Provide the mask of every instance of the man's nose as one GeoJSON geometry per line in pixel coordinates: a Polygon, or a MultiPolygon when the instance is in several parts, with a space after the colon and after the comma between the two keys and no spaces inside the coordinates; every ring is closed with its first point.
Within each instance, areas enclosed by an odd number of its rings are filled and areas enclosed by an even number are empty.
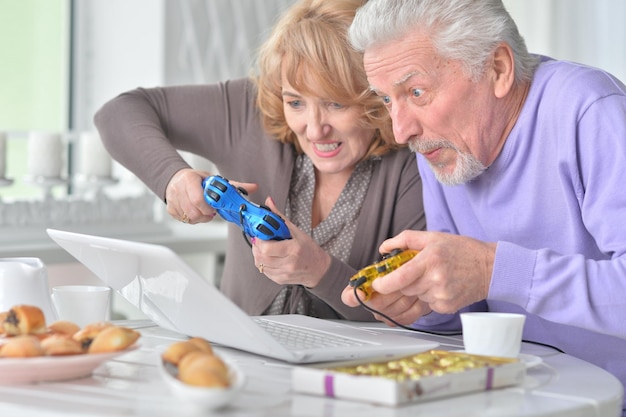
{"type": "Polygon", "coordinates": [[[400,144],[405,144],[413,137],[421,135],[421,126],[417,119],[416,115],[412,112],[410,110],[409,106],[399,103],[395,103],[391,109],[390,113],[395,141],[400,144]]]}

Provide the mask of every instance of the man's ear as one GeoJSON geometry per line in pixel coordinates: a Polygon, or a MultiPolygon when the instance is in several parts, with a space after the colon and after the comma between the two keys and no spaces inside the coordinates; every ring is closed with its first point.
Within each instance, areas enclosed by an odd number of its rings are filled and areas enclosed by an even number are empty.
{"type": "Polygon", "coordinates": [[[515,77],[515,64],[513,52],[510,46],[504,42],[497,46],[493,53],[491,64],[491,69],[494,79],[494,93],[497,98],[503,98],[509,93],[514,83],[515,77]]]}

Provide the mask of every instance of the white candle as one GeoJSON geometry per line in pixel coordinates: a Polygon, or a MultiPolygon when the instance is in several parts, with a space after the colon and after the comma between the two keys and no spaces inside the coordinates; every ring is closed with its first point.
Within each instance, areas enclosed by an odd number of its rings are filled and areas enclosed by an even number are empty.
{"type": "Polygon", "coordinates": [[[32,132],[29,134],[28,153],[28,174],[34,178],[40,177],[51,178],[60,178],[63,165],[63,159],[64,147],[60,135],[55,133],[43,132],[32,132]]]}
{"type": "Polygon", "coordinates": [[[6,162],[7,158],[6,151],[6,133],[1,131],[0,132],[0,179],[2,179],[6,177],[6,162]]]}
{"type": "Polygon", "coordinates": [[[112,166],[112,160],[109,154],[104,147],[98,134],[94,132],[83,132],[80,136],[79,146],[78,167],[78,173],[86,177],[111,178],[112,166]]]}

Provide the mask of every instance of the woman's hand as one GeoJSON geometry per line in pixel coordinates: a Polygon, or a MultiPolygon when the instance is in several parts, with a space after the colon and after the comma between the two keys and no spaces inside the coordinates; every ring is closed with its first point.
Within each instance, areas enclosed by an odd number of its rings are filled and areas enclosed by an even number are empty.
{"type": "Polygon", "coordinates": [[[182,169],[174,174],[167,186],[165,195],[168,214],[175,219],[183,222],[193,224],[211,221],[216,216],[216,211],[204,201],[204,191],[202,185],[202,180],[211,174],[204,171],[189,169],[182,169]]]}
{"type": "Polygon", "coordinates": [[[312,238],[299,229],[282,214],[278,210],[270,197],[264,202],[272,211],[283,218],[293,238],[280,241],[254,239],[252,249],[255,262],[259,271],[278,284],[296,284],[311,288],[316,287],[330,266],[331,258],[312,238]]]}
{"type": "MultiPolygon", "coordinates": [[[[211,221],[217,213],[204,199],[204,190],[202,185],[202,181],[211,174],[205,171],[196,170],[188,168],[180,170],[174,174],[167,186],[165,195],[168,214],[175,219],[190,224],[202,223],[211,221]]],[[[254,192],[258,189],[258,185],[250,183],[244,183],[229,181],[236,187],[241,187],[250,193],[254,192]]]]}

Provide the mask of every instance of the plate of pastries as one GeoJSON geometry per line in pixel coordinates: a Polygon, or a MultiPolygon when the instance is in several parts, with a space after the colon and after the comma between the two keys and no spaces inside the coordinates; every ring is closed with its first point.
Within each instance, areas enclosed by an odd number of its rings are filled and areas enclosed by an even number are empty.
{"type": "Polygon", "coordinates": [[[0,384],[9,384],[67,380],[91,375],[94,369],[106,361],[137,348],[136,343],[140,336],[136,330],[115,325],[106,321],[89,324],[81,328],[73,322],[61,320],[47,324],[43,313],[39,307],[28,305],[17,305],[5,312],[0,312],[0,384]]]}
{"type": "Polygon", "coordinates": [[[229,359],[214,352],[211,344],[206,340],[200,337],[192,337],[186,340],[175,342],[170,345],[163,351],[159,362],[161,373],[171,392],[189,407],[206,410],[219,408],[225,406],[233,400],[244,385],[245,380],[244,375],[234,362],[229,359]]]}

